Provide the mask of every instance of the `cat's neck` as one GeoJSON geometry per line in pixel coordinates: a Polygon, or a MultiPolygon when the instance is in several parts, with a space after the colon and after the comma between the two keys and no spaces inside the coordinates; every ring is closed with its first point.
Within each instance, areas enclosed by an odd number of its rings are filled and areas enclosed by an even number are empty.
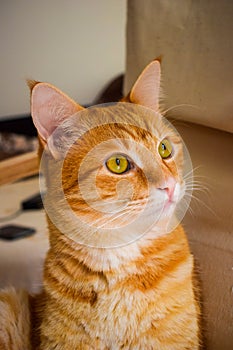
{"type": "Polygon", "coordinates": [[[127,245],[117,248],[94,248],[79,244],[59,232],[53,224],[49,221],[50,231],[50,249],[48,254],[47,265],[49,260],[49,265],[59,265],[64,261],[72,259],[74,266],[74,271],[71,273],[75,273],[76,266],[80,266],[85,270],[91,271],[94,273],[101,273],[106,274],[115,271],[117,275],[121,271],[122,274],[130,272],[133,273],[134,268],[137,268],[138,261],[145,260],[145,255],[149,261],[151,256],[148,256],[148,249],[152,254],[163,254],[163,250],[170,244],[177,244],[178,253],[185,245],[185,251],[188,250],[187,240],[182,227],[180,225],[170,233],[158,235],[152,231],[145,235],[140,239],[127,245]]]}

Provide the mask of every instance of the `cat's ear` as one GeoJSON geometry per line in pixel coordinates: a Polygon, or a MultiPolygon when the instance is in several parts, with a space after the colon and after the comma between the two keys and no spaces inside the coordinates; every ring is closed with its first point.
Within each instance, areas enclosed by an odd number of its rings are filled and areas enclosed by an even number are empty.
{"type": "Polygon", "coordinates": [[[130,91],[129,98],[132,103],[139,104],[152,109],[158,112],[159,106],[160,89],[161,73],[160,60],[156,59],[146,66],[146,67],[142,72],[138,78],[130,91]]]}
{"type": "Polygon", "coordinates": [[[43,83],[32,81],[28,81],[28,85],[31,90],[31,113],[33,120],[38,132],[40,137],[46,142],[55,129],[66,119],[84,108],[77,104],[71,99],[61,91],[52,85],[48,83],[43,83]]]}

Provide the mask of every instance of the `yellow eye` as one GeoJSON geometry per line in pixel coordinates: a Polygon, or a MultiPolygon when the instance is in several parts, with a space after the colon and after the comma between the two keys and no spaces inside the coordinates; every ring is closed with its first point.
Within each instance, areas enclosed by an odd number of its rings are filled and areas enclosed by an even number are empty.
{"type": "Polygon", "coordinates": [[[158,149],[160,156],[164,159],[166,159],[170,157],[172,153],[172,146],[170,142],[166,139],[165,139],[161,141],[159,145],[158,149]]]}
{"type": "Polygon", "coordinates": [[[125,156],[121,155],[114,155],[107,160],[106,165],[107,167],[112,173],[121,174],[129,170],[129,166],[130,166],[129,162],[125,156]]]}

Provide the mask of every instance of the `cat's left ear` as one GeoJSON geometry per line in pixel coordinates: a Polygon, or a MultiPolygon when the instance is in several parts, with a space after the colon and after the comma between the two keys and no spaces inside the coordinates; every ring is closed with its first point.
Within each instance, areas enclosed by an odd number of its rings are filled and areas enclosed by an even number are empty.
{"type": "Polygon", "coordinates": [[[159,107],[160,87],[161,77],[161,73],[160,60],[156,59],[146,66],[146,67],[142,72],[133,86],[130,92],[129,97],[130,102],[137,104],[139,104],[152,109],[158,111],[159,107]]]}

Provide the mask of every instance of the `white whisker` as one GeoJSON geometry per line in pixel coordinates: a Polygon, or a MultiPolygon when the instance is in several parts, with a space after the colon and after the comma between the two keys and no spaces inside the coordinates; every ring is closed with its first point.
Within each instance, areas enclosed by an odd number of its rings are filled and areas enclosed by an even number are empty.
{"type": "Polygon", "coordinates": [[[193,199],[202,205],[211,212],[211,215],[212,213],[215,217],[219,218],[217,214],[203,201],[194,195],[193,194],[189,195],[187,192],[186,196],[190,198],[190,196],[192,200],[193,199]]]}
{"type": "Polygon", "coordinates": [[[180,107],[189,107],[199,110],[201,109],[196,105],[190,104],[177,104],[179,105],[175,105],[171,107],[170,107],[167,109],[163,111],[162,112],[163,115],[167,114],[168,112],[180,107]]]}

